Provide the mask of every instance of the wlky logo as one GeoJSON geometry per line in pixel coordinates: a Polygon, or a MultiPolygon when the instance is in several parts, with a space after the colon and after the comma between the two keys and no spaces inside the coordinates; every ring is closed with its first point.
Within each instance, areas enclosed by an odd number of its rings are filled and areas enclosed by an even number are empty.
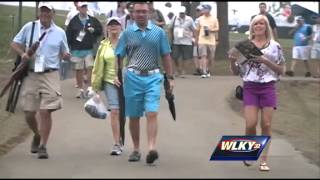
{"type": "Polygon", "coordinates": [[[270,136],[222,136],[222,137],[217,146],[215,150],[211,156],[210,160],[257,160],[270,139],[270,136]]]}

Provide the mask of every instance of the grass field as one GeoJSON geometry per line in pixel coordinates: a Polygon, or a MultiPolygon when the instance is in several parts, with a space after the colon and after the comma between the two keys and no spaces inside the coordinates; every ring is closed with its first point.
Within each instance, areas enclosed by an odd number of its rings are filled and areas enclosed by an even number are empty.
{"type": "MultiPolygon", "coordinates": [[[[0,60],[7,56],[8,51],[10,43],[12,39],[18,31],[18,19],[19,7],[17,6],[12,6],[0,5],[0,40],[1,38],[0,45],[0,60]]],[[[27,22],[35,19],[35,8],[29,7],[23,7],[22,14],[22,26],[27,22]]],[[[68,11],[63,11],[57,10],[56,12],[55,21],[58,26],[63,27],[64,22],[65,20],[65,16],[60,16],[62,15],[66,15],[68,11]]]]}

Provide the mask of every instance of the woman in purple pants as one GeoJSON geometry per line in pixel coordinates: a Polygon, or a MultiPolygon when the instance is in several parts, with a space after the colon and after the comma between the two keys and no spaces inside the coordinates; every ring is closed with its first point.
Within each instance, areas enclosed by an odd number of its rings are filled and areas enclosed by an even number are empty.
{"type": "MultiPolygon", "coordinates": [[[[274,112],[277,106],[277,100],[275,84],[279,79],[279,75],[283,74],[285,61],[280,44],[273,39],[272,31],[266,17],[262,15],[257,15],[252,20],[249,29],[250,33],[249,36],[249,40],[257,46],[263,54],[262,56],[253,56],[253,58],[247,59],[235,51],[230,51],[229,57],[233,74],[241,76],[244,82],[243,89],[243,95],[244,115],[246,122],[246,135],[257,135],[256,127],[258,123],[258,113],[261,112],[261,135],[271,136],[271,124],[274,112]],[[239,63],[244,61],[246,63],[239,63]]],[[[270,144],[270,142],[261,156],[261,160],[259,168],[260,171],[269,171],[270,169],[267,163],[267,154],[270,144]]],[[[249,166],[252,164],[244,160],[245,165],[249,166]]]]}

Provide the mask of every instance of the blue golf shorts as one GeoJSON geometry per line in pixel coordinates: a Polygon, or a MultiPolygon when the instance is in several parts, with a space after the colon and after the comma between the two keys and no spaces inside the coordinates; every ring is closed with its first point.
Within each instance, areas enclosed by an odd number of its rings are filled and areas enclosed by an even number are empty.
{"type": "Polygon", "coordinates": [[[124,77],[124,86],[125,106],[126,116],[134,118],[142,117],[144,112],[158,112],[160,105],[161,86],[163,80],[163,76],[160,72],[156,73],[146,76],[142,76],[135,73],[127,70],[124,77]]]}

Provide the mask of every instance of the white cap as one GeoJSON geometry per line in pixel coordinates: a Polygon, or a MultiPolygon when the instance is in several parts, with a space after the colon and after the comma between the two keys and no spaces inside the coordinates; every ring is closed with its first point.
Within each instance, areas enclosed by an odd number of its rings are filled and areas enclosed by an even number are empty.
{"type": "Polygon", "coordinates": [[[186,11],[186,10],[185,6],[181,6],[178,10],[180,10],[177,12],[181,13],[185,13],[186,11]]]}
{"type": "Polygon", "coordinates": [[[121,23],[120,18],[114,16],[109,18],[108,19],[106,24],[108,25],[111,21],[115,21],[119,23],[121,26],[121,23]]]}
{"type": "Polygon", "coordinates": [[[39,8],[44,7],[45,7],[51,10],[53,9],[53,6],[48,2],[40,2],[39,4],[39,8]]]}
{"type": "Polygon", "coordinates": [[[304,20],[304,17],[302,16],[296,16],[296,20],[304,20]]]}
{"type": "Polygon", "coordinates": [[[83,1],[79,1],[81,2],[78,2],[77,6],[78,4],[78,7],[81,7],[85,5],[88,5],[88,2],[83,1]]]}
{"type": "Polygon", "coordinates": [[[199,11],[203,10],[203,9],[202,5],[198,5],[196,8],[196,10],[201,10],[199,11]]]}

